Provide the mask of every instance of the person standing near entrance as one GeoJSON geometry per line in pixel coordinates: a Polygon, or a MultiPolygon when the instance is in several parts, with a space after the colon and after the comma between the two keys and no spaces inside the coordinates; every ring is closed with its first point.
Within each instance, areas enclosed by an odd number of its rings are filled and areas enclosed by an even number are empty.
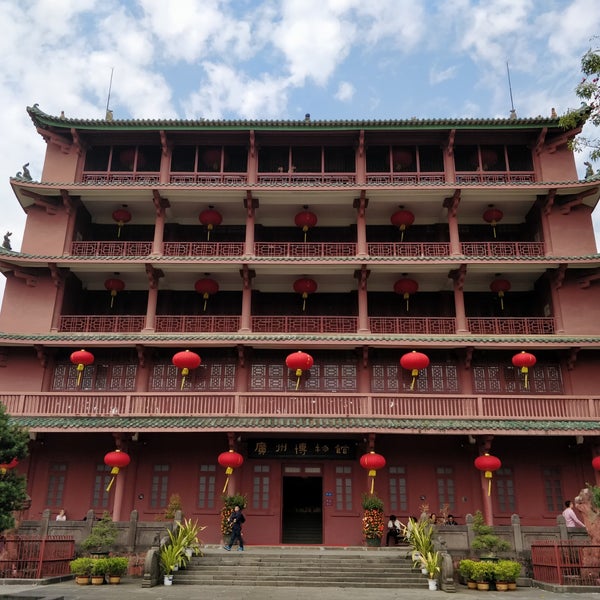
{"type": "Polygon", "coordinates": [[[566,527],[581,527],[585,528],[585,524],[578,518],[575,512],[572,507],[572,501],[568,500],[565,503],[565,509],[562,513],[566,523],[566,527]]]}
{"type": "Polygon", "coordinates": [[[242,534],[242,524],[246,521],[240,507],[236,505],[228,520],[231,525],[232,523],[232,530],[230,539],[228,544],[224,546],[224,550],[230,551],[236,540],[239,544],[238,551],[244,551],[244,544],[242,534]]]}

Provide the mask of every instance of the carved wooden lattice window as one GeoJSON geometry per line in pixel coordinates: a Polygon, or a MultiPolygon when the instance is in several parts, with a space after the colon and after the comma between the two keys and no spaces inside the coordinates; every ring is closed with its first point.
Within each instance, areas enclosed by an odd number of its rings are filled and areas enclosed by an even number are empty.
{"type": "Polygon", "coordinates": [[[153,470],[151,482],[151,491],[150,504],[151,508],[167,508],[167,499],[169,476],[169,465],[165,464],[155,464],[153,470]]]}
{"type": "MultiPolygon", "coordinates": [[[[357,369],[355,364],[350,362],[333,363],[315,362],[309,371],[303,373],[298,391],[339,392],[357,392],[357,369]]],[[[284,363],[270,363],[265,362],[253,364],[250,370],[250,391],[269,391],[273,392],[290,391],[295,391],[297,379],[295,372],[287,367],[284,363]]]]}
{"type": "Polygon", "coordinates": [[[78,373],[75,365],[68,363],[60,363],[55,365],[52,382],[52,391],[134,391],[137,371],[137,364],[131,363],[108,363],[104,362],[86,366],[82,375],[80,386],[77,386],[78,373]]]}
{"type": "MultiPolygon", "coordinates": [[[[236,364],[232,359],[231,362],[221,360],[220,362],[211,362],[207,364],[201,364],[198,368],[191,371],[186,377],[183,391],[233,391],[235,387],[236,364]]],[[[150,391],[170,391],[181,390],[181,375],[178,369],[172,364],[155,364],[152,370],[150,385],[150,391]]]]}
{"type": "Polygon", "coordinates": [[[450,510],[454,510],[455,504],[455,490],[454,471],[452,467],[446,466],[438,466],[436,469],[436,478],[438,497],[438,502],[440,507],[447,504],[450,510]]]}
{"type": "Polygon", "coordinates": [[[474,393],[502,394],[507,393],[521,394],[525,393],[550,394],[563,394],[563,387],[560,366],[555,364],[537,364],[528,371],[529,388],[524,387],[524,377],[520,370],[511,365],[487,364],[472,365],[474,393]]]}
{"type": "Polygon", "coordinates": [[[564,496],[563,496],[561,480],[561,471],[560,467],[554,466],[547,466],[542,469],[542,476],[543,480],[546,509],[548,513],[559,513],[564,509],[563,500],[564,496]]]}
{"type": "Polygon", "coordinates": [[[349,466],[337,466],[335,469],[336,500],[335,501],[336,511],[351,511],[353,506],[352,501],[353,490],[352,485],[352,468],[349,466]]]}
{"type": "MultiPolygon", "coordinates": [[[[456,365],[440,362],[436,363],[432,362],[428,368],[420,371],[413,390],[422,393],[459,393],[458,372],[456,365]]],[[[398,362],[373,362],[371,369],[371,392],[376,393],[402,393],[409,392],[412,381],[411,373],[400,366],[398,362]]]]}
{"type": "Polygon", "coordinates": [[[269,508],[270,490],[270,467],[267,465],[255,465],[253,470],[254,472],[253,477],[252,508],[256,510],[266,510],[269,508]]]}

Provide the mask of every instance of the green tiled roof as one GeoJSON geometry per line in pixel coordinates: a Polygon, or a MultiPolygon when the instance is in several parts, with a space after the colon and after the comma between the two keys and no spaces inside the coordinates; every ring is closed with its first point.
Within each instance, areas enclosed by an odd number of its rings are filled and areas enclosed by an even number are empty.
{"type": "MultiPolygon", "coordinates": [[[[166,130],[211,130],[234,131],[265,130],[289,131],[312,130],[408,130],[473,129],[527,129],[545,127],[559,129],[559,118],[551,118],[539,116],[531,118],[499,118],[415,119],[351,120],[252,120],[240,119],[230,120],[126,119],[121,120],[89,119],[81,119],[51,116],[40,110],[38,105],[34,103],[33,107],[27,107],[27,111],[36,126],[86,130],[135,130],[139,131],[166,130]]],[[[581,110],[581,124],[587,120],[588,112],[584,106],[581,110]]]]}
{"type": "Polygon", "coordinates": [[[103,417],[72,417],[61,415],[59,416],[34,416],[10,417],[11,422],[24,427],[41,431],[163,431],[167,430],[198,431],[216,430],[259,431],[313,430],[318,431],[369,431],[384,430],[401,433],[472,432],[503,432],[517,435],[584,432],[600,433],[600,424],[593,421],[535,420],[484,420],[380,418],[302,417],[243,417],[233,416],[211,417],[171,416],[132,417],[109,416],[103,417]]]}

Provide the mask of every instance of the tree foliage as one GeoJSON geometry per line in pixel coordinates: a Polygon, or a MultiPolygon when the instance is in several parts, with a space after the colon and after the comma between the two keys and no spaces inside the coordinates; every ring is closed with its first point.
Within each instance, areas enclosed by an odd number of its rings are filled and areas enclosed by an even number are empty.
{"type": "MultiPolygon", "coordinates": [[[[7,469],[3,475],[0,471],[0,533],[15,526],[13,511],[20,510],[27,497],[25,477],[16,473],[14,469],[7,469]]],[[[4,406],[0,403],[0,464],[9,464],[14,458],[20,461],[28,455],[28,432],[18,427],[10,424],[4,406]]]]}
{"type": "MultiPolygon", "coordinates": [[[[600,125],[600,48],[590,48],[583,56],[581,60],[581,70],[584,76],[575,89],[576,95],[583,100],[588,116],[589,121],[596,127],[600,125]]],[[[575,151],[590,150],[590,160],[600,160],[600,139],[593,137],[579,136],[570,144],[575,151]]],[[[566,129],[572,129],[581,124],[581,109],[570,109],[560,120],[560,125],[566,129]]]]}

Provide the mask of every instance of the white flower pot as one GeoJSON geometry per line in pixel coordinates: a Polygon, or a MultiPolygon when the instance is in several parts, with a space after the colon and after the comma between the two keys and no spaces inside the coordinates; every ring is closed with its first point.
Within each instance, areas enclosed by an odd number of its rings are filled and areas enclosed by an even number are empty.
{"type": "Polygon", "coordinates": [[[429,590],[432,591],[436,591],[437,589],[437,580],[435,579],[428,579],[429,590]]]}
{"type": "Polygon", "coordinates": [[[163,582],[165,586],[169,586],[173,584],[173,576],[172,574],[170,575],[165,575],[164,578],[164,582],[163,582]]]}

